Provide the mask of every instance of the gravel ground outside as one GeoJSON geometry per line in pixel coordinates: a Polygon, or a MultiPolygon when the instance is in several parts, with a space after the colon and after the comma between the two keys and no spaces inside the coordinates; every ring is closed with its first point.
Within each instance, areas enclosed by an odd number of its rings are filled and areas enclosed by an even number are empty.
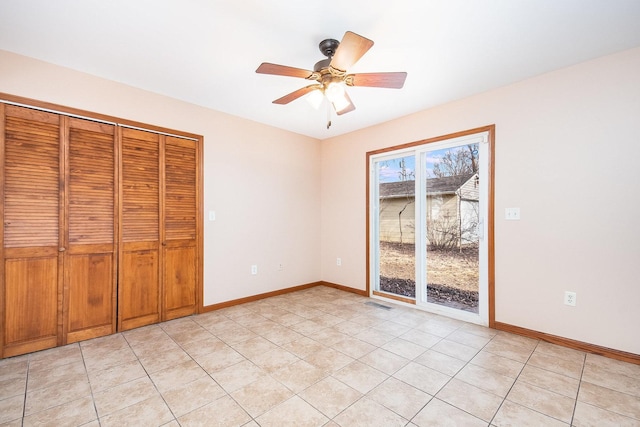
{"type": "MultiPolygon", "coordinates": [[[[467,311],[478,312],[478,292],[479,272],[478,247],[469,247],[462,250],[432,250],[428,251],[427,260],[428,281],[427,292],[429,301],[467,311]]],[[[415,266],[414,245],[402,245],[395,243],[381,242],[380,249],[380,280],[381,290],[404,296],[415,297],[415,266]]]]}

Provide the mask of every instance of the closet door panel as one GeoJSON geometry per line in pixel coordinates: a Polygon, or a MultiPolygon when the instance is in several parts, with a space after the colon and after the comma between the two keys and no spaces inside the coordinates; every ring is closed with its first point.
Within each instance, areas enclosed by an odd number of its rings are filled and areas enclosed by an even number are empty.
{"type": "Polygon", "coordinates": [[[164,181],[164,316],[166,320],[196,313],[197,253],[196,249],[197,221],[197,142],[190,140],[166,136],[164,147],[165,172],[164,181]]]}
{"type": "Polygon", "coordinates": [[[5,346],[3,356],[8,357],[57,346],[58,340],[58,289],[57,280],[51,280],[57,276],[58,268],[57,256],[37,258],[26,258],[6,259],[5,264],[5,346]]]}
{"type": "Polygon", "coordinates": [[[116,325],[115,222],[116,215],[115,144],[115,128],[111,125],[71,118],[68,127],[68,147],[67,194],[68,206],[66,214],[68,231],[67,250],[65,257],[65,330],[67,343],[114,333],[116,325]]]}
{"type": "Polygon", "coordinates": [[[60,155],[60,119],[58,115],[6,105],[1,147],[4,160],[2,164],[2,215],[3,219],[2,240],[2,310],[4,321],[2,332],[2,356],[6,357],[55,346],[60,343],[61,337],[59,318],[61,312],[62,290],[59,279],[61,251],[59,253],[61,160],[60,155]]]}
{"type": "Polygon", "coordinates": [[[122,275],[124,286],[120,286],[120,310],[119,315],[123,322],[122,331],[158,322],[160,321],[159,305],[160,301],[158,282],[158,272],[159,264],[157,247],[147,250],[125,250],[121,263],[122,275]]]}
{"type": "Polygon", "coordinates": [[[121,253],[119,275],[119,330],[125,330],[157,322],[161,319],[161,310],[159,266],[161,265],[160,240],[160,138],[158,134],[131,129],[122,129],[122,196],[121,253]]]}
{"type": "Polygon", "coordinates": [[[69,298],[65,299],[68,307],[67,322],[68,327],[67,338],[67,343],[74,342],[114,333],[115,307],[113,300],[114,294],[113,281],[113,253],[99,254],[91,253],[68,256],[65,268],[66,282],[69,288],[69,298]]]}
{"type": "Polygon", "coordinates": [[[195,287],[196,279],[196,250],[195,246],[191,246],[181,245],[182,246],[170,247],[165,248],[164,264],[165,296],[165,320],[190,315],[195,313],[196,301],[195,287]]]}

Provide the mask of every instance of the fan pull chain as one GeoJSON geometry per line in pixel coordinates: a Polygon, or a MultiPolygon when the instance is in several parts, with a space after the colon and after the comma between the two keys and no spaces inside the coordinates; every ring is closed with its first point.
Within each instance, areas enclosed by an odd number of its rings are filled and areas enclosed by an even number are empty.
{"type": "Polygon", "coordinates": [[[327,98],[327,103],[326,101],[327,107],[327,130],[329,130],[331,126],[332,122],[331,121],[331,103],[327,98]]]}

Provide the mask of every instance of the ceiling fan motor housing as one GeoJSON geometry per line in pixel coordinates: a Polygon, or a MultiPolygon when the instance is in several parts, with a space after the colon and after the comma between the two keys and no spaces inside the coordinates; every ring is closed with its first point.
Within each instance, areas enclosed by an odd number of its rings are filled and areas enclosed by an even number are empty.
{"type": "Polygon", "coordinates": [[[325,39],[319,43],[319,48],[323,55],[325,55],[327,58],[317,62],[314,67],[314,71],[318,72],[323,69],[327,69],[331,62],[331,60],[337,49],[340,43],[340,42],[334,39],[325,39]]]}
{"type": "Polygon", "coordinates": [[[329,67],[331,60],[331,58],[328,58],[317,62],[314,66],[314,70],[315,72],[319,72],[324,69],[326,69],[329,67]]]}
{"type": "Polygon", "coordinates": [[[319,43],[319,48],[320,50],[323,54],[324,55],[330,59],[335,53],[340,43],[338,40],[332,39],[325,39],[319,43]]]}

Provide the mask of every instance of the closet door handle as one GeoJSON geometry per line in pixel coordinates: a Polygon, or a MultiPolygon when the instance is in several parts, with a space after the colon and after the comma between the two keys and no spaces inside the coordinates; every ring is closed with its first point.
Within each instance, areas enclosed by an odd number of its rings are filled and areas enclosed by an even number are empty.
{"type": "Polygon", "coordinates": [[[64,252],[66,249],[67,248],[61,247],[59,248],[59,252],[64,252]]]}

